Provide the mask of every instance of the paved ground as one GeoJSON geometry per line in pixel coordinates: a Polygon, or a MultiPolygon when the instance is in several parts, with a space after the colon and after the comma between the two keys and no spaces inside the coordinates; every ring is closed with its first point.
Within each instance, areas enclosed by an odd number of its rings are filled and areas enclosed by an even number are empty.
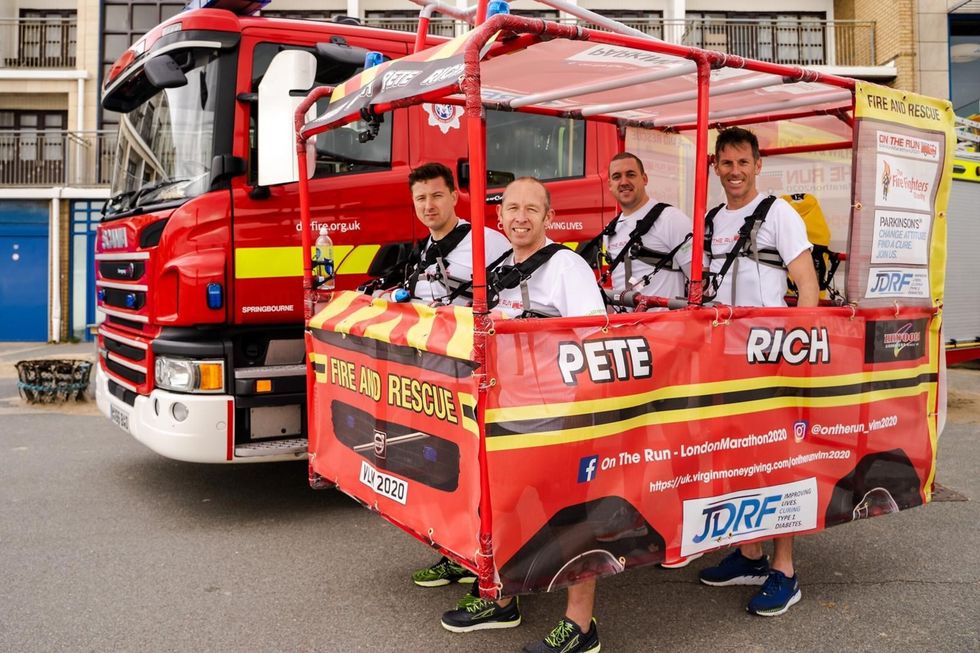
{"type": "MultiPolygon", "coordinates": [[[[30,408],[17,399],[11,363],[22,358],[93,356],[91,344],[43,347],[0,345],[0,651],[252,651],[465,651],[469,653],[519,650],[521,645],[544,634],[562,613],[563,595],[534,596],[523,601],[525,625],[510,631],[455,636],[438,627],[437,616],[462,593],[458,586],[423,591],[409,584],[408,571],[434,558],[426,548],[337,492],[308,489],[304,464],[202,466],[169,461],[153,454],[100,417],[90,404],[57,408],[30,408]]],[[[980,371],[953,370],[951,374],[951,419],[941,440],[938,480],[971,500],[936,503],[896,515],[849,524],[799,541],[798,556],[805,600],[780,619],[760,619],[743,612],[751,588],[708,588],[696,583],[696,568],[669,572],[651,567],[601,582],[598,613],[604,652],[787,651],[980,652],[980,493],[980,371]]]]}

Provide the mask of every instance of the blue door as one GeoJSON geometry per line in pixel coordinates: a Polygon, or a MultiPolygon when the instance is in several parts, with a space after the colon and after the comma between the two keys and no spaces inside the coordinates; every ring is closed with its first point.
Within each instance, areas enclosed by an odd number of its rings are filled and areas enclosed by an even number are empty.
{"type": "Polygon", "coordinates": [[[6,201],[0,203],[0,341],[46,341],[48,337],[48,206],[46,202],[6,201]]]}

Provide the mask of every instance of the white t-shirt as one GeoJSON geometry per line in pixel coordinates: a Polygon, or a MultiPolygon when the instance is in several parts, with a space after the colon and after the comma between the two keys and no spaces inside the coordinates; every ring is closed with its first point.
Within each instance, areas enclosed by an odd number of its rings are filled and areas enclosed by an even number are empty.
{"type": "MultiPolygon", "coordinates": [[[[670,206],[664,209],[649,231],[640,238],[643,246],[654,251],[668,253],[685,240],[692,230],[692,221],[678,208],[670,206]]],[[[670,266],[662,269],[652,277],[647,285],[634,287],[645,295],[672,298],[685,296],[686,275],[689,276],[692,247],[688,238],[676,255],[670,266]]],[[[620,215],[613,236],[606,238],[606,249],[609,256],[615,259],[629,241],[629,235],[639,223],[659,201],[652,199],[628,215],[620,215]]],[[[614,292],[626,291],[626,258],[612,272],[612,288],[614,292]]],[[[653,266],[639,259],[631,261],[631,276],[637,281],[653,270],[653,266]]]]}
{"type": "MultiPolygon", "coordinates": [[[[582,257],[570,249],[560,249],[550,259],[534,271],[526,281],[531,310],[547,316],[566,317],[606,314],[604,302],[593,271],[582,257]]],[[[521,288],[519,284],[516,288],[502,289],[496,309],[511,317],[517,317],[524,311],[521,288]]],[[[513,265],[513,255],[509,255],[500,265],[513,265]]],[[[546,245],[554,242],[547,238],[546,245]]]]}
{"type": "MultiPolygon", "coordinates": [[[[467,281],[472,280],[472,229],[446,257],[446,272],[452,279],[467,281]]],[[[425,275],[437,277],[439,273],[438,264],[433,262],[420,277],[415,287],[414,298],[427,303],[441,302],[449,295],[449,291],[442,281],[430,281],[425,275]]],[[[485,261],[488,266],[511,248],[508,240],[499,231],[484,227],[484,241],[485,261]]],[[[470,305],[471,301],[468,297],[457,296],[452,303],[458,305],[470,305]]],[[[469,224],[464,220],[459,218],[459,224],[469,224]]],[[[430,239],[427,246],[431,246],[430,239]]],[[[424,249],[421,256],[425,256],[424,249]]]]}
{"type": "MultiPolygon", "coordinates": [[[[743,306],[786,306],[784,297],[787,290],[787,270],[764,264],[758,264],[750,257],[740,256],[728,270],[719,289],[716,300],[722,303],[743,306]],[[737,275],[735,297],[732,303],[732,282],[737,275]]],[[[775,248],[786,265],[810,248],[811,244],[807,238],[805,223],[796,211],[784,200],[776,198],[758,232],[757,245],[758,249],[775,248]]],[[[715,215],[711,248],[713,257],[709,266],[712,272],[718,272],[724,266],[725,256],[739,239],[738,231],[765,196],[760,193],[751,203],[735,211],[723,208],[715,215]]]]}

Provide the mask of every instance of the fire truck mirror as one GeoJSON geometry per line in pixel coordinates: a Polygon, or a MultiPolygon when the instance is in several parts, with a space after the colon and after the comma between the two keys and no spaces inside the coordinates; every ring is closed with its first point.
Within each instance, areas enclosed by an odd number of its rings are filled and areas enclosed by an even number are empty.
{"type": "MultiPolygon", "coordinates": [[[[310,52],[301,50],[284,50],[273,58],[259,86],[258,139],[258,181],[261,186],[298,182],[298,168],[295,151],[294,112],[304,97],[292,97],[291,91],[307,91],[313,86],[317,65],[316,57],[310,52]]],[[[309,172],[313,174],[313,148],[308,149],[310,159],[309,172]]],[[[305,119],[310,120],[315,116],[316,108],[312,106],[305,119]]]]}
{"type": "Polygon", "coordinates": [[[187,79],[183,71],[172,56],[164,54],[155,57],[147,61],[144,67],[144,72],[149,82],[157,89],[177,88],[187,85],[187,79]]]}

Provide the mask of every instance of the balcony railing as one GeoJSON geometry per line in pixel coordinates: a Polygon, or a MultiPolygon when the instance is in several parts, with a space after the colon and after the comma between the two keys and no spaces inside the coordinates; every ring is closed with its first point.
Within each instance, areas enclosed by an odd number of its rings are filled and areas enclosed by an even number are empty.
{"type": "MultiPolygon", "coordinates": [[[[669,42],[709,49],[775,63],[807,66],[826,65],[849,66],[876,66],[874,34],[875,21],[831,21],[815,19],[790,19],[768,18],[744,19],[696,19],[674,20],[655,17],[647,19],[632,19],[620,21],[625,25],[669,42]]],[[[390,19],[371,17],[363,22],[368,25],[404,31],[416,31],[417,19],[390,19]]],[[[429,33],[453,36],[454,22],[447,20],[432,20],[429,33]]],[[[603,28],[572,19],[566,22],[578,22],[584,26],[599,30],[603,28]]]]}
{"type": "MultiPolygon", "coordinates": [[[[413,32],[417,31],[418,23],[418,19],[407,19],[376,17],[367,17],[361,21],[366,26],[393,30],[413,32]]],[[[435,35],[452,37],[455,33],[455,21],[443,18],[434,18],[430,20],[429,29],[429,33],[435,35]]]]}
{"type": "Polygon", "coordinates": [[[73,17],[62,18],[32,18],[26,19],[0,18],[0,68],[39,69],[68,68],[74,70],[76,63],[77,20],[73,17]]]}
{"type": "Polygon", "coordinates": [[[0,131],[0,186],[104,186],[110,183],[113,157],[115,153],[116,131],[102,131],[79,132],[63,131],[0,131]]]}

